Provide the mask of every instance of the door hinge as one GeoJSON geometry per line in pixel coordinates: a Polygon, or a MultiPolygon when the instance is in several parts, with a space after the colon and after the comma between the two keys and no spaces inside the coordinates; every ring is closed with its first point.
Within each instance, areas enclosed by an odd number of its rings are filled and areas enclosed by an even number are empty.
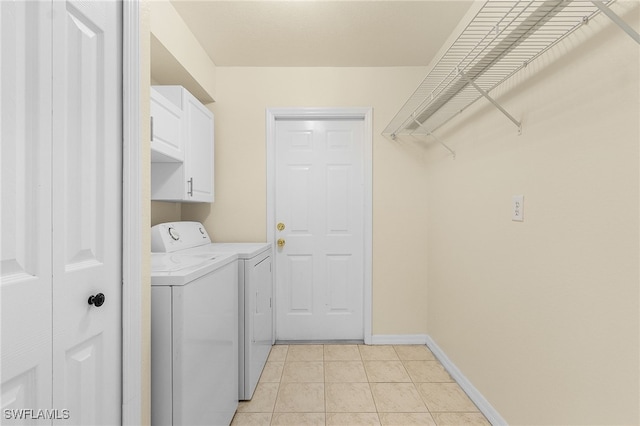
{"type": "Polygon", "coordinates": [[[154,133],[153,128],[154,130],[154,125],[153,116],[150,116],[150,139],[152,143],[154,138],[154,133]]]}

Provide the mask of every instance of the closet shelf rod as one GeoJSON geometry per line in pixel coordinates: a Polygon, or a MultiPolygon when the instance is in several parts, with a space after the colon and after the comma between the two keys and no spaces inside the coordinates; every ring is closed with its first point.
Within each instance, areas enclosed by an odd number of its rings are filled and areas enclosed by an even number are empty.
{"type": "Polygon", "coordinates": [[[473,79],[469,78],[462,70],[458,69],[459,75],[470,84],[484,97],[491,103],[516,125],[518,129],[518,134],[521,134],[522,130],[521,122],[516,119],[508,112],[494,99],[487,92],[477,85],[473,79]]]}
{"type": "Polygon", "coordinates": [[[400,135],[411,134],[417,130],[422,134],[428,129],[435,131],[479,99],[485,98],[491,102],[521,130],[521,123],[508,113],[488,95],[494,89],[592,18],[602,9],[611,19],[609,6],[614,0],[605,1],[585,0],[488,0],[471,8],[468,14],[466,26],[455,36],[448,47],[431,67],[428,74],[382,132],[394,139],[400,135]],[[416,120],[425,126],[418,127],[416,120]],[[462,70],[466,78],[456,70],[462,70]]]}
{"type": "Polygon", "coordinates": [[[599,1],[592,0],[591,2],[603,13],[608,17],[618,26],[630,36],[640,45],[640,35],[630,26],[608,7],[603,4],[599,1]]]}
{"type": "Polygon", "coordinates": [[[447,145],[440,139],[437,137],[421,123],[416,119],[414,117],[414,120],[418,126],[426,131],[428,135],[432,137],[446,149],[451,153],[454,159],[456,158],[456,154],[454,150],[452,149],[447,145]]]}

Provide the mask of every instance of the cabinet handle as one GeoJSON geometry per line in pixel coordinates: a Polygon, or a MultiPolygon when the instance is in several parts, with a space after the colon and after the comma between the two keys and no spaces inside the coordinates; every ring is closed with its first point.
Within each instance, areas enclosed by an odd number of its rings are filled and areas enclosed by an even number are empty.
{"type": "Polygon", "coordinates": [[[153,116],[150,116],[150,130],[151,140],[153,143],[154,137],[154,133],[153,129],[154,125],[153,120],[153,116]]]}
{"type": "Polygon", "coordinates": [[[193,178],[190,178],[188,181],[189,185],[189,189],[187,193],[189,196],[193,196],[193,178]]]}

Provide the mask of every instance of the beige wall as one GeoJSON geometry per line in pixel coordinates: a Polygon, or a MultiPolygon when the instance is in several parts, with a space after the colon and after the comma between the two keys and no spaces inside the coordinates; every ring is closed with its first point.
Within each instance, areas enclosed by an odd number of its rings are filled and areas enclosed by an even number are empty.
{"type": "MultiPolygon", "coordinates": [[[[182,85],[204,104],[212,102],[216,96],[216,66],[206,53],[173,6],[168,0],[154,0],[146,2],[149,10],[149,44],[146,51],[151,53],[150,57],[151,65],[150,72],[151,84],[158,85],[182,85]]],[[[151,226],[159,223],[181,220],[181,203],[153,201],[151,205],[151,226]]]]}
{"type": "MultiPolygon", "coordinates": [[[[454,161],[437,145],[428,148],[428,299],[428,333],[509,424],[639,424],[639,225],[640,59],[638,45],[601,15],[530,65],[496,94],[508,111],[523,119],[523,134],[519,137],[514,125],[484,100],[437,133],[458,152],[454,161]],[[524,223],[511,222],[511,196],[524,194],[524,223]]],[[[633,9],[622,16],[638,29],[639,3],[618,4],[618,10],[633,9]]],[[[411,161],[412,152],[407,152],[404,161],[411,161]]]]}
{"type": "Polygon", "coordinates": [[[152,201],[151,204],[151,212],[150,225],[152,226],[161,223],[168,222],[181,221],[181,203],[170,202],[152,201]]]}
{"type": "MultiPolygon", "coordinates": [[[[216,103],[210,106],[216,122],[215,204],[153,203],[151,220],[202,220],[215,241],[262,241],[266,240],[265,109],[270,107],[371,106],[374,110],[373,219],[374,223],[373,334],[429,334],[510,424],[640,424],[638,409],[640,356],[639,231],[639,52],[632,40],[600,16],[536,61],[495,93],[511,113],[523,120],[523,134],[519,137],[513,124],[483,100],[436,133],[458,151],[455,161],[437,144],[406,138],[392,142],[379,134],[425,74],[423,68],[220,68],[216,69],[216,103]],[[511,196],[525,195],[525,223],[510,221],[511,196]]],[[[638,2],[617,2],[618,11],[638,29],[638,2]]]]}
{"type": "Polygon", "coordinates": [[[209,103],[215,99],[216,77],[215,65],[188,27],[169,0],[150,0],[149,5],[151,10],[150,17],[150,49],[152,56],[152,65],[151,74],[154,80],[161,84],[171,85],[176,84],[182,85],[203,103],[209,103]]]}
{"type": "Polygon", "coordinates": [[[373,334],[426,334],[426,271],[424,259],[426,255],[426,224],[425,220],[426,198],[426,171],[420,158],[405,159],[403,149],[379,134],[424,76],[424,68],[217,68],[217,101],[212,107],[215,117],[215,204],[182,204],[182,220],[202,220],[215,241],[266,241],[266,197],[265,110],[270,107],[338,107],[353,106],[374,107],[373,128],[373,334]]]}

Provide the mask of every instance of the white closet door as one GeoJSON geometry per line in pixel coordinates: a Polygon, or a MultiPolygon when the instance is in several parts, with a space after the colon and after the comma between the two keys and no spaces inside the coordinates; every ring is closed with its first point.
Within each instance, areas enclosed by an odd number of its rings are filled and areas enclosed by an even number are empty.
{"type": "Polygon", "coordinates": [[[68,1],[53,2],[53,150],[53,405],[69,409],[72,424],[119,424],[121,420],[121,151],[122,142],[121,119],[121,3],[113,1],[68,1]],[[88,304],[89,297],[100,293],[106,297],[101,307],[88,304]]]}
{"type": "Polygon", "coordinates": [[[1,217],[0,314],[1,380],[2,424],[12,424],[4,409],[13,410],[36,408],[46,409],[51,407],[51,137],[51,36],[50,6],[42,3],[17,1],[0,1],[0,64],[1,203],[1,217]]]}

